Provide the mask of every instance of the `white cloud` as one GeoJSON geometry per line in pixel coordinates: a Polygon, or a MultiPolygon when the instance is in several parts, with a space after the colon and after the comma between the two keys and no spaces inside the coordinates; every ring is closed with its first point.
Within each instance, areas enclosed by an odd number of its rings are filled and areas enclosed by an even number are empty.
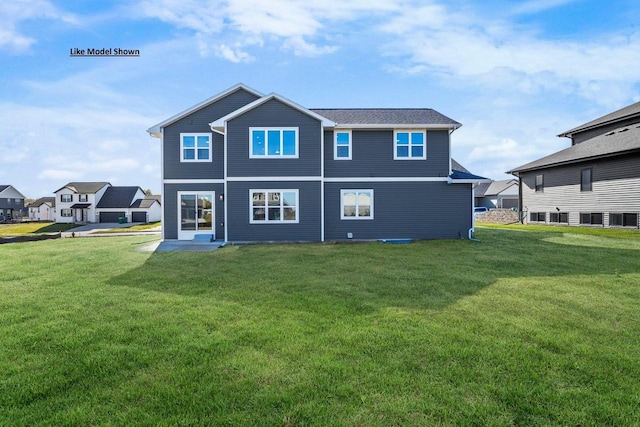
{"type": "Polygon", "coordinates": [[[554,8],[566,5],[567,4],[576,2],[578,0],[529,0],[516,5],[513,9],[513,13],[518,14],[533,14],[545,11],[554,8]]]}
{"type": "Polygon", "coordinates": [[[219,57],[235,63],[250,62],[256,59],[249,48],[273,43],[298,56],[318,56],[335,52],[338,48],[329,41],[338,33],[349,32],[350,28],[340,28],[340,24],[348,24],[355,20],[362,22],[372,17],[398,10],[401,6],[399,1],[379,0],[355,0],[351,1],[339,0],[319,0],[311,2],[306,0],[230,0],[226,1],[212,0],[201,1],[163,0],[158,1],[142,0],[138,5],[137,12],[140,16],[158,19],[194,33],[201,55],[205,56],[212,51],[219,57]]]}
{"type": "MultiPolygon", "coordinates": [[[[481,84],[488,85],[490,89],[508,87],[519,92],[530,93],[542,90],[561,90],[576,93],[591,100],[602,102],[604,93],[619,93],[629,89],[635,84],[640,68],[640,31],[636,30],[629,34],[619,34],[599,35],[590,40],[576,41],[548,40],[526,28],[521,28],[509,22],[486,20],[468,11],[463,16],[438,4],[432,4],[418,9],[404,12],[396,16],[380,28],[395,38],[385,46],[387,56],[398,57],[408,71],[416,73],[428,73],[461,81],[472,85],[481,84]]],[[[396,65],[393,70],[402,69],[396,65]]],[[[541,8],[543,3],[535,3],[541,8]]],[[[551,7],[550,1],[546,6],[551,7]]]]}
{"type": "MultiPolygon", "coordinates": [[[[37,176],[38,179],[43,180],[68,181],[73,181],[82,179],[83,174],[77,171],[68,170],[62,169],[43,169],[37,176]]],[[[43,189],[43,193],[52,193],[57,189],[51,188],[43,189]]]]}
{"type": "Polygon", "coordinates": [[[47,0],[22,0],[20,1],[6,1],[0,2],[0,21],[3,27],[0,31],[0,51],[5,50],[13,52],[23,52],[28,50],[37,40],[32,37],[22,34],[19,29],[20,22],[37,19],[45,19],[77,24],[78,20],[73,14],[61,12],[47,0]]]}

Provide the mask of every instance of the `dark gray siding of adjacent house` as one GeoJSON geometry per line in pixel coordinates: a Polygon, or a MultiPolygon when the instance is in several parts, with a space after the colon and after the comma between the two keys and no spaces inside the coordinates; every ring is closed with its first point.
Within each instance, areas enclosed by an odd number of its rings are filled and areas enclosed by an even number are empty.
{"type": "MultiPolygon", "coordinates": [[[[569,225],[578,225],[580,212],[588,213],[593,212],[603,213],[607,218],[609,212],[640,212],[640,197],[628,197],[633,194],[640,194],[640,153],[563,166],[554,167],[521,173],[523,209],[528,213],[533,212],[542,212],[546,213],[558,211],[569,213],[569,225]],[[592,168],[592,191],[581,191],[580,185],[581,169],[592,168]],[[536,175],[543,175],[544,185],[543,191],[535,192],[535,183],[536,175]]],[[[608,224],[606,217],[603,226],[608,224]]]]}
{"type": "Polygon", "coordinates": [[[394,130],[352,130],[352,160],[334,160],[334,131],[325,131],[325,177],[332,177],[445,177],[449,175],[449,134],[447,130],[427,130],[427,160],[394,160],[394,130]]]}
{"type": "Polygon", "coordinates": [[[227,125],[228,167],[228,176],[232,177],[275,176],[321,176],[321,145],[322,129],[320,121],[277,100],[273,99],[231,120],[227,125]],[[249,127],[299,127],[299,150],[297,159],[249,159],[249,136],[249,127]]]}
{"type": "Polygon", "coordinates": [[[321,241],[321,187],[320,182],[272,182],[229,182],[227,186],[227,193],[224,197],[227,201],[228,217],[227,223],[228,231],[228,241],[234,242],[271,241],[321,241]],[[299,223],[291,224],[250,224],[250,189],[256,190],[261,189],[279,189],[283,190],[298,189],[299,193],[298,209],[299,223]]]}
{"type": "Polygon", "coordinates": [[[164,211],[164,218],[162,226],[164,233],[164,239],[178,239],[178,208],[177,191],[202,191],[215,192],[215,233],[216,239],[224,239],[224,228],[221,224],[225,222],[224,217],[224,202],[219,200],[219,195],[224,193],[224,184],[208,184],[202,183],[200,184],[165,184],[162,203],[162,208],[164,211]]]}
{"type": "Polygon", "coordinates": [[[606,125],[593,129],[587,130],[574,134],[572,138],[572,144],[575,144],[583,142],[596,136],[605,134],[616,129],[623,128],[626,126],[637,126],[639,121],[638,117],[632,118],[617,122],[612,124],[606,125]]]}
{"type": "Polygon", "coordinates": [[[347,240],[347,233],[352,233],[354,239],[383,239],[406,238],[421,239],[466,238],[472,225],[472,198],[469,184],[448,184],[444,182],[399,182],[363,183],[325,183],[325,202],[326,240],[347,240]],[[342,189],[374,189],[374,219],[341,220],[340,194],[342,189]]]}
{"type": "Polygon", "coordinates": [[[257,99],[257,96],[239,89],[231,94],[171,124],[164,129],[163,138],[163,145],[164,179],[222,179],[224,175],[224,140],[222,135],[211,131],[209,123],[257,99]],[[212,162],[180,162],[180,133],[212,133],[212,162]]]}

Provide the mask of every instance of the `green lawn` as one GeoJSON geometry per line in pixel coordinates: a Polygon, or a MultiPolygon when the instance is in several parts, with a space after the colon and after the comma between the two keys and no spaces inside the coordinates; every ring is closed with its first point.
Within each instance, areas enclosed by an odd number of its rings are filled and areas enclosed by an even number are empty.
{"type": "Polygon", "coordinates": [[[380,244],[273,245],[231,246],[212,252],[140,252],[135,249],[149,243],[150,236],[67,239],[0,245],[0,425],[161,425],[366,426],[419,425],[640,425],[640,234],[627,231],[625,237],[581,234],[575,230],[480,228],[475,235],[480,241],[428,241],[402,245],[380,244]]]}
{"type": "Polygon", "coordinates": [[[77,226],[76,224],[41,222],[32,222],[28,223],[24,223],[4,224],[0,224],[0,236],[16,236],[32,234],[55,233],[68,230],[77,226]]]}

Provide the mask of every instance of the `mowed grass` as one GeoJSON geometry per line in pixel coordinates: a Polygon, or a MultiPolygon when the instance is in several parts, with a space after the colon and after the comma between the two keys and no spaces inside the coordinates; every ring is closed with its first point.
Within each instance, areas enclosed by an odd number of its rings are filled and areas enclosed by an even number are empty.
{"type": "Polygon", "coordinates": [[[56,223],[44,222],[46,223],[38,222],[26,222],[24,223],[0,224],[0,236],[18,236],[32,234],[55,233],[68,230],[77,226],[76,224],[56,223]]]}
{"type": "Polygon", "coordinates": [[[147,236],[67,239],[0,245],[0,425],[257,425],[261,426],[520,425],[640,425],[640,237],[630,233],[624,238],[579,234],[570,229],[559,232],[479,228],[476,241],[428,241],[402,245],[379,244],[335,244],[230,246],[214,252],[147,253],[135,250],[150,242],[147,236]]]}

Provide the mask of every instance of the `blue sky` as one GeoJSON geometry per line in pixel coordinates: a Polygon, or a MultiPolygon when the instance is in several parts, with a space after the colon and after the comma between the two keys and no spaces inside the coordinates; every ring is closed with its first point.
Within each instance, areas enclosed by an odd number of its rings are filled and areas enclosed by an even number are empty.
{"type": "Polygon", "coordinates": [[[70,181],[108,181],[115,185],[137,185],[160,192],[160,143],[145,132],[149,127],[240,82],[265,94],[275,92],[308,108],[355,107],[430,107],[464,124],[452,136],[452,156],[474,173],[496,179],[508,178],[504,171],[569,146],[569,140],[555,136],[563,131],[640,100],[640,10],[634,0],[532,0],[526,1],[480,0],[133,0],[111,1],[58,0],[6,0],[0,3],[0,162],[0,184],[11,184],[28,197],[46,196],[70,181]],[[69,57],[70,49],[104,48],[140,49],[140,57],[69,57]]]}

